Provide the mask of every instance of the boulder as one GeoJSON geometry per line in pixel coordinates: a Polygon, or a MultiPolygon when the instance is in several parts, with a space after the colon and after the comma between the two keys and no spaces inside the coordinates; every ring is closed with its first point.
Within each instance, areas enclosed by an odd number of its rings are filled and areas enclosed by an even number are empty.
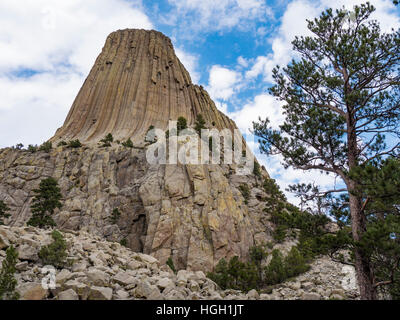
{"type": "Polygon", "coordinates": [[[39,260],[38,253],[38,248],[31,246],[27,244],[22,244],[24,245],[20,245],[17,250],[18,252],[18,258],[21,260],[25,260],[35,262],[39,260]]]}
{"type": "Polygon", "coordinates": [[[56,283],[62,284],[71,279],[72,275],[72,274],[69,270],[65,269],[62,269],[56,276],[56,283]]]}
{"type": "Polygon", "coordinates": [[[88,300],[111,300],[113,292],[111,288],[94,286],[90,288],[89,297],[88,295],[88,300]]]}
{"type": "Polygon", "coordinates": [[[136,284],[137,283],[137,279],[125,272],[120,272],[113,277],[113,281],[123,286],[127,286],[132,284],[136,284]]]}
{"type": "Polygon", "coordinates": [[[77,293],[72,289],[68,289],[68,290],[63,291],[58,294],[58,300],[79,300],[79,297],[77,293]]]}
{"type": "Polygon", "coordinates": [[[253,290],[250,290],[247,294],[248,299],[252,300],[256,300],[260,298],[259,294],[255,289],[251,289],[253,290]]]}
{"type": "Polygon", "coordinates": [[[82,300],[86,300],[88,298],[89,292],[90,291],[88,286],[85,284],[76,280],[69,280],[63,285],[63,289],[73,289],[79,296],[82,300]]]}
{"type": "Polygon", "coordinates": [[[309,293],[305,292],[301,297],[302,300],[321,300],[321,296],[319,294],[315,293],[309,293]]]}
{"type": "Polygon", "coordinates": [[[6,237],[0,234],[0,250],[2,250],[8,248],[10,245],[10,243],[6,237]]]}
{"type": "Polygon", "coordinates": [[[118,290],[117,289],[116,295],[117,299],[121,300],[125,300],[129,298],[129,293],[126,291],[122,289],[118,290]]]}
{"type": "Polygon", "coordinates": [[[108,274],[100,270],[96,269],[90,269],[86,274],[88,279],[90,283],[94,284],[96,286],[103,286],[109,283],[110,277],[108,274]]]}
{"type": "Polygon", "coordinates": [[[41,284],[39,283],[29,282],[21,285],[17,287],[17,291],[19,292],[21,301],[22,300],[41,300],[45,299],[48,295],[48,290],[43,288],[41,284]]]}
{"type": "Polygon", "coordinates": [[[174,282],[171,279],[167,278],[163,278],[159,280],[156,285],[161,289],[164,289],[170,286],[172,287],[176,287],[175,286],[174,282]]]}

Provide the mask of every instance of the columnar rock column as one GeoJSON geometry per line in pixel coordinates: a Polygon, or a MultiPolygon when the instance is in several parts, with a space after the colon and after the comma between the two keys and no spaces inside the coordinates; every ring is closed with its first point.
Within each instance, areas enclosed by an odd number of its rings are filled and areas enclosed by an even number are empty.
{"type": "Polygon", "coordinates": [[[79,139],[83,142],[95,142],[103,138],[107,133],[112,133],[115,138],[121,140],[129,138],[133,140],[137,138],[142,139],[150,125],[163,129],[167,128],[169,120],[175,120],[180,116],[186,117],[189,124],[193,123],[197,115],[201,114],[208,123],[210,127],[214,125],[217,129],[228,128],[232,129],[236,128],[234,122],[218,111],[208,94],[201,86],[193,85],[189,74],[176,56],[170,39],[159,32],[133,29],[115,31],[108,37],[103,49],[73,104],[64,124],[56,133],[52,141],[62,140],[79,139]]]}

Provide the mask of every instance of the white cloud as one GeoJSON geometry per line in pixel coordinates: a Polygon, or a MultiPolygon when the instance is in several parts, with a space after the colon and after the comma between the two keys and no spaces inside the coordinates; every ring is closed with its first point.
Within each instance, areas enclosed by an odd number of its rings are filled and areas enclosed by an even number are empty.
{"type": "Polygon", "coordinates": [[[292,193],[286,191],[289,185],[299,183],[311,183],[320,186],[322,190],[330,190],[335,186],[338,190],[342,187],[340,184],[340,179],[337,179],[331,174],[320,173],[318,170],[312,170],[306,171],[300,170],[296,170],[292,168],[284,169],[282,162],[282,157],[278,155],[276,156],[267,156],[257,153],[257,158],[261,164],[265,166],[270,176],[274,178],[281,189],[286,195],[289,201],[295,205],[299,205],[299,199],[295,197],[292,193]]]}
{"type": "Polygon", "coordinates": [[[219,110],[225,114],[229,115],[228,114],[228,107],[227,103],[219,102],[221,101],[216,100],[215,103],[216,106],[218,110],[219,110]]]}
{"type": "Polygon", "coordinates": [[[163,23],[175,24],[179,23],[183,30],[189,29],[181,25],[189,26],[190,31],[212,31],[235,28],[246,29],[256,21],[265,21],[267,9],[266,1],[261,0],[186,0],[169,0],[169,2],[174,8],[167,16],[163,18],[163,23]]]}
{"type": "Polygon", "coordinates": [[[283,160],[282,155],[272,156],[268,156],[260,153],[257,138],[251,135],[249,129],[252,129],[252,121],[257,122],[260,116],[262,119],[269,118],[271,126],[276,130],[283,123],[284,117],[282,113],[281,102],[276,101],[276,99],[270,95],[266,94],[262,94],[255,97],[253,101],[247,104],[239,111],[227,113],[228,116],[234,120],[241,132],[246,133],[247,144],[256,156],[260,163],[266,167],[268,172],[272,178],[274,178],[281,189],[286,195],[289,201],[295,204],[299,204],[298,199],[292,194],[284,190],[290,185],[298,182],[307,183],[314,183],[322,187],[322,191],[332,188],[335,184],[335,179],[333,175],[322,174],[317,170],[308,171],[296,170],[292,168],[284,169],[282,164],[283,160]]]}
{"type": "Polygon", "coordinates": [[[78,91],[101,49],[108,34],[118,29],[131,28],[140,28],[151,29],[153,26],[149,19],[142,11],[140,1],[106,0],[78,0],[60,1],[44,0],[26,1],[22,4],[12,0],[1,0],[0,5],[0,88],[2,98],[0,102],[0,148],[21,142],[25,144],[42,142],[52,136],[56,128],[61,125],[78,91]],[[18,73],[27,70],[33,72],[33,76],[26,78],[18,78],[18,73]]]}
{"type": "Polygon", "coordinates": [[[275,98],[270,95],[266,94],[262,94],[255,97],[253,101],[243,106],[243,108],[237,111],[229,113],[229,115],[236,123],[239,129],[243,132],[249,132],[249,129],[252,129],[252,122],[257,122],[259,117],[264,120],[267,116],[271,122],[271,126],[274,128],[278,128],[279,125],[282,124],[284,117],[283,119],[281,104],[275,98]]]}
{"type": "Polygon", "coordinates": [[[181,62],[185,67],[189,73],[191,77],[193,83],[198,84],[200,80],[200,74],[197,70],[198,66],[198,57],[195,55],[186,52],[182,49],[178,48],[176,49],[175,50],[176,54],[181,62]]]}
{"type": "Polygon", "coordinates": [[[249,65],[249,61],[244,58],[241,56],[239,56],[237,60],[237,64],[238,63],[240,67],[247,68],[249,65]]]}
{"type": "Polygon", "coordinates": [[[210,95],[214,99],[219,99],[226,100],[230,98],[234,93],[238,91],[240,87],[241,75],[240,73],[217,65],[211,67],[209,75],[209,83],[207,89],[210,95]]]}
{"type": "MultiPolygon", "coordinates": [[[[363,0],[342,0],[333,2],[328,0],[317,1],[303,0],[296,0],[289,3],[281,19],[281,23],[276,36],[271,41],[271,46],[272,52],[264,56],[257,57],[252,67],[246,73],[246,78],[251,79],[256,77],[262,75],[265,81],[272,82],[272,69],[277,65],[283,66],[287,65],[294,56],[291,43],[296,36],[305,35],[310,35],[307,25],[306,19],[312,19],[319,16],[321,12],[330,7],[337,8],[344,6],[350,10],[356,5],[366,2],[363,0]]],[[[372,0],[371,3],[378,9],[373,13],[372,18],[378,20],[384,32],[388,32],[393,28],[397,29],[400,25],[400,20],[398,15],[395,10],[393,3],[389,0],[372,0]]]]}

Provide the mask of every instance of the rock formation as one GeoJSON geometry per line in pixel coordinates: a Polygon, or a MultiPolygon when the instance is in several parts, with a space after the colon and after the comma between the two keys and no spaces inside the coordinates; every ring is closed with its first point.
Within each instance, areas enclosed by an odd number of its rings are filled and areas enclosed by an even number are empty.
{"type": "Polygon", "coordinates": [[[151,256],[134,252],[118,243],[110,242],[82,231],[78,232],[63,232],[68,245],[68,260],[74,262],[61,269],[55,270],[55,282],[53,287],[49,280],[45,282],[50,288],[42,288],[43,278],[49,270],[43,273],[44,266],[38,257],[38,253],[41,247],[51,242],[50,231],[29,227],[21,228],[0,226],[0,263],[4,259],[6,247],[13,245],[19,253],[16,276],[18,283],[17,290],[23,300],[42,300],[46,299],[67,300],[124,300],[141,299],[164,300],[280,300],[293,300],[358,299],[359,295],[355,281],[354,268],[333,262],[328,258],[319,259],[312,264],[311,270],[294,280],[290,280],[276,287],[270,292],[258,293],[255,289],[246,293],[233,290],[222,290],[201,271],[179,270],[176,275],[167,266],[151,256]]]}
{"type": "Polygon", "coordinates": [[[184,116],[191,127],[200,113],[205,120],[207,128],[235,130],[236,124],[217,109],[205,90],[193,84],[188,73],[176,56],[170,40],[159,32],[140,30],[121,30],[111,34],[77,97],[63,125],[50,140],[54,148],[34,149],[7,148],[0,150],[0,198],[10,209],[11,216],[5,220],[7,226],[0,226],[0,263],[4,258],[6,249],[12,244],[19,252],[17,271],[18,289],[22,299],[98,300],[125,299],[349,299],[359,298],[353,268],[336,263],[325,257],[320,257],[311,265],[311,270],[274,288],[271,292],[258,293],[255,289],[247,293],[231,290],[223,291],[203,273],[213,269],[221,258],[229,259],[235,255],[246,261],[252,246],[269,242],[268,250],[279,249],[286,254],[297,241],[292,239],[279,244],[271,242],[273,227],[264,202],[269,196],[262,187],[269,175],[265,170],[246,175],[239,175],[240,164],[150,164],[145,155],[149,147],[144,138],[149,126],[167,130],[168,121],[184,116]],[[56,272],[56,288],[46,289],[41,286],[43,264],[38,255],[40,247],[50,242],[50,231],[24,226],[32,214],[30,206],[36,189],[42,180],[50,176],[57,180],[63,197],[61,209],[55,211],[53,218],[68,242],[68,260],[73,263],[56,272]],[[98,142],[111,132],[115,142],[103,145],[98,142]],[[170,257],[179,272],[175,275],[165,264],[170,257]],[[77,138],[83,143],[82,147],[65,145],[77,138]],[[115,219],[110,219],[115,208],[122,214],[115,219]],[[131,138],[133,145],[119,143],[131,138]]]}
{"type": "Polygon", "coordinates": [[[63,206],[54,216],[59,228],[73,230],[84,230],[112,241],[127,241],[129,247],[135,251],[153,255],[163,263],[171,256],[178,269],[210,271],[220,259],[237,255],[245,259],[251,246],[271,240],[271,226],[262,200],[267,196],[262,189],[263,179],[269,176],[264,170],[261,175],[236,175],[237,165],[151,165],[146,161],[144,136],[150,124],[165,130],[169,119],[175,120],[180,116],[185,117],[191,125],[199,113],[203,116],[208,127],[236,129],[234,122],[217,110],[213,102],[202,88],[192,84],[189,75],[176,56],[170,40],[159,32],[140,30],[124,30],[111,33],[101,53],[78,95],[64,124],[51,140],[54,147],[50,152],[38,151],[34,153],[10,148],[0,150],[0,197],[11,209],[12,216],[7,223],[12,226],[23,226],[31,215],[30,206],[33,194],[42,179],[51,176],[57,179],[63,195],[63,206]],[[109,147],[101,147],[96,143],[108,133],[114,135],[114,141],[132,138],[136,148],[125,147],[115,142],[109,147]],[[75,149],[64,146],[55,147],[59,141],[69,141],[77,138],[84,143],[84,147],[75,149]],[[117,223],[110,222],[110,214],[117,207],[122,214],[117,223]],[[246,200],[238,188],[242,185],[247,185],[250,192],[246,200]]]}
{"type": "Polygon", "coordinates": [[[228,128],[233,130],[237,126],[227,117],[216,109],[215,105],[207,93],[202,87],[192,84],[189,74],[176,56],[170,39],[161,33],[156,31],[136,30],[128,29],[115,32],[109,36],[103,49],[79,93],[75,100],[64,124],[52,139],[52,141],[78,139],[84,142],[98,141],[103,138],[105,134],[110,133],[117,139],[122,140],[129,138],[143,138],[150,125],[166,130],[169,120],[175,120],[180,116],[184,116],[190,125],[194,122],[197,115],[201,114],[208,123],[219,129],[228,128]]]}

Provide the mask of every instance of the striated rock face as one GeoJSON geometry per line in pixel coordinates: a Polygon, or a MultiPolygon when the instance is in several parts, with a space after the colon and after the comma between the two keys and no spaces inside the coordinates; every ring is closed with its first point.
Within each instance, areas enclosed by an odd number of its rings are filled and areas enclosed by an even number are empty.
{"type": "Polygon", "coordinates": [[[201,114],[211,127],[212,122],[217,129],[227,128],[232,129],[236,128],[234,122],[217,110],[206,91],[197,85],[193,85],[189,74],[176,56],[170,39],[159,32],[153,31],[127,29],[114,32],[108,37],[102,52],[97,59],[89,75],[75,100],[62,128],[58,129],[52,141],[78,139],[86,143],[101,140],[107,133],[112,133],[115,139],[123,140],[129,138],[135,139],[144,137],[150,125],[166,130],[169,120],[175,120],[180,116],[184,116],[190,125],[194,122],[197,115],[201,114]]]}
{"type": "Polygon", "coordinates": [[[15,246],[20,254],[16,268],[17,290],[23,300],[131,300],[135,299],[162,300],[276,300],[294,300],[359,299],[359,294],[357,288],[354,284],[355,277],[354,268],[336,263],[329,259],[323,258],[317,260],[311,265],[311,270],[296,279],[292,279],[276,287],[269,293],[258,293],[254,289],[247,293],[234,290],[222,290],[200,270],[196,272],[184,270],[179,270],[176,275],[167,266],[151,256],[134,252],[117,243],[109,242],[85,232],[63,232],[68,245],[67,260],[74,262],[66,265],[63,269],[55,270],[55,283],[49,283],[46,272],[42,272],[44,267],[37,254],[41,246],[51,243],[51,232],[35,228],[24,228],[0,226],[0,239],[9,244],[5,247],[0,249],[0,265],[6,254],[5,250],[10,245],[15,246]],[[31,247],[35,254],[35,259],[28,259],[22,257],[26,250],[25,243],[30,243],[31,247]],[[43,280],[50,288],[42,287],[43,280]]]}
{"type": "Polygon", "coordinates": [[[270,232],[273,228],[268,221],[268,214],[263,211],[264,205],[262,199],[267,196],[261,188],[261,179],[253,175],[247,176],[234,175],[235,165],[149,165],[146,160],[144,150],[115,146],[108,148],[99,148],[95,147],[74,149],[60,147],[48,153],[42,152],[31,153],[23,150],[6,149],[0,150],[0,200],[4,200],[10,208],[12,216],[6,222],[12,226],[23,226],[31,215],[30,206],[33,194],[32,190],[37,188],[42,179],[51,176],[57,179],[63,196],[63,207],[55,213],[55,220],[59,228],[74,230],[84,230],[107,239],[115,241],[126,239],[129,247],[135,251],[154,255],[164,263],[171,255],[177,267],[195,270],[210,270],[223,257],[231,257],[235,255],[246,258],[250,247],[255,244],[271,240],[270,232]],[[247,205],[238,187],[243,184],[248,185],[251,191],[247,205]],[[119,209],[121,216],[115,225],[109,220],[114,207],[119,209]]]}

